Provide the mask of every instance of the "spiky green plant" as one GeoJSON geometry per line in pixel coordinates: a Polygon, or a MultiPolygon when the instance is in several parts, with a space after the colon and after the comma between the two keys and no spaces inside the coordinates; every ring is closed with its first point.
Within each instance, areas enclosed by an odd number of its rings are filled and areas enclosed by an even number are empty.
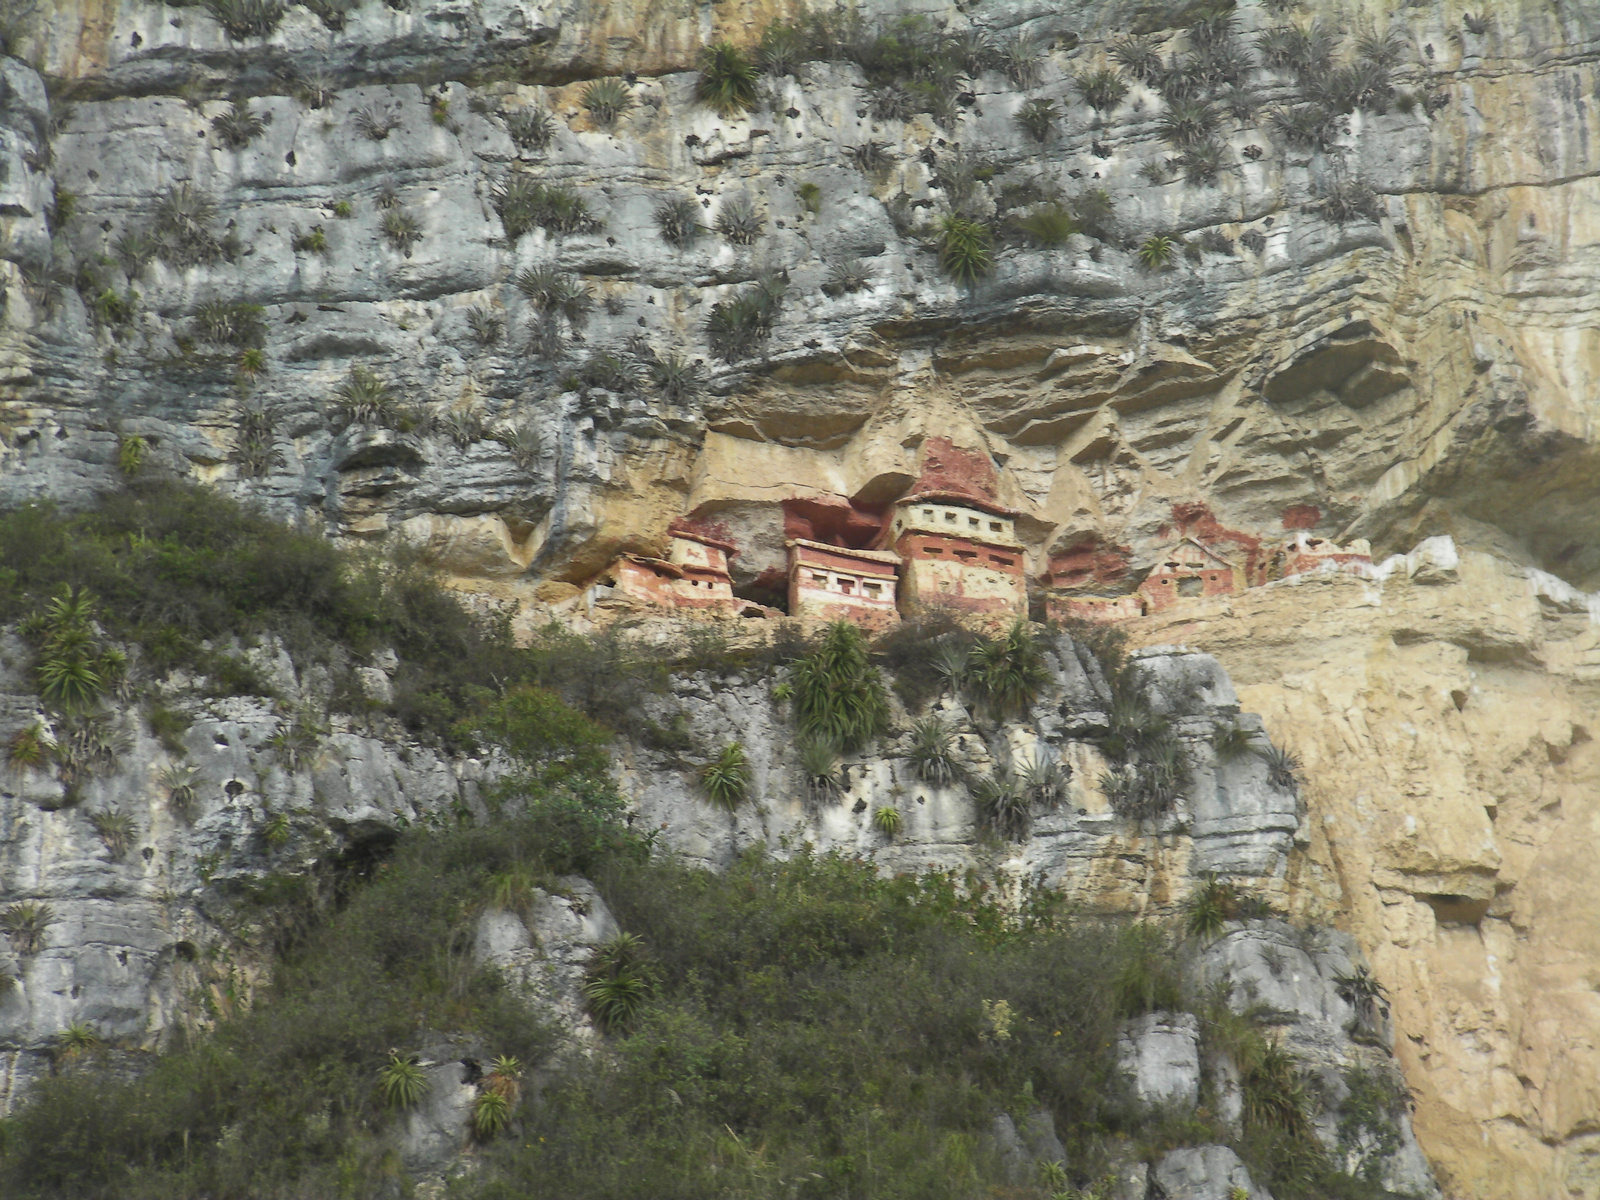
{"type": "Polygon", "coordinates": [[[699,394],[703,380],[703,373],[699,365],[680,353],[671,352],[665,355],[656,355],[649,364],[649,372],[652,382],[663,398],[673,403],[685,403],[699,394]]]}
{"type": "Polygon", "coordinates": [[[211,124],[223,145],[240,150],[265,131],[267,122],[252,111],[247,99],[235,97],[227,111],[212,119],[211,124]]]}
{"type": "Polygon", "coordinates": [[[35,769],[49,763],[52,752],[52,744],[47,737],[42,723],[35,721],[18,729],[8,740],[6,750],[8,764],[15,770],[35,769]]]}
{"type": "Polygon", "coordinates": [[[683,248],[692,244],[705,230],[699,219],[702,208],[691,197],[681,196],[665,200],[656,207],[654,215],[664,240],[676,247],[683,248]]]}
{"type": "Polygon", "coordinates": [[[513,241],[535,228],[543,228],[550,232],[562,234],[595,232],[603,228],[603,222],[591,214],[586,201],[570,188],[556,184],[546,185],[521,172],[513,172],[493,185],[490,198],[501,219],[506,236],[513,241]]]}
{"type": "Polygon", "coordinates": [[[489,876],[486,889],[488,906],[492,908],[519,911],[528,909],[538,892],[538,880],[534,872],[524,865],[516,864],[489,876]]]}
{"type": "Polygon", "coordinates": [[[824,293],[831,296],[856,293],[870,287],[872,282],[872,272],[861,259],[852,255],[847,255],[831,263],[823,289],[824,293]]]}
{"type": "Polygon", "coordinates": [[[713,304],[707,323],[707,335],[713,353],[725,362],[734,363],[753,355],[767,343],[781,311],[788,284],[781,276],[765,273],[752,284],[729,299],[713,304]]]}
{"type": "Polygon", "coordinates": [[[562,272],[553,264],[547,263],[522,270],[515,279],[516,288],[541,312],[562,317],[575,329],[581,329],[594,307],[594,296],[588,285],[572,274],[562,272]]]}
{"type": "Polygon", "coordinates": [[[428,1089],[427,1074],[414,1057],[404,1058],[391,1054],[389,1062],[378,1071],[378,1088],[384,1107],[396,1110],[404,1110],[413,1108],[420,1104],[428,1089]]]}
{"type": "Polygon", "coordinates": [[[526,105],[506,113],[505,118],[508,134],[516,145],[523,149],[543,152],[553,143],[557,130],[557,124],[553,116],[545,109],[526,105]]]}
{"type": "Polygon", "coordinates": [[[1269,743],[1265,748],[1258,749],[1257,752],[1267,765],[1269,780],[1273,787],[1285,791],[1298,792],[1301,763],[1299,757],[1292,749],[1285,747],[1281,748],[1269,743]]]}
{"type": "Polygon", "coordinates": [[[0,912],[0,931],[6,934],[15,953],[23,958],[36,955],[43,946],[45,931],[57,919],[52,908],[46,903],[24,900],[12,904],[0,912]]]}
{"type": "Polygon", "coordinates": [[[474,1135],[478,1141],[489,1141],[503,1131],[509,1122],[511,1114],[511,1103],[504,1094],[493,1090],[485,1090],[475,1098],[472,1111],[472,1127],[474,1135]]]}
{"type": "Polygon", "coordinates": [[[1058,113],[1054,102],[1048,99],[1039,98],[1025,102],[1017,111],[1013,118],[1017,126],[1035,141],[1042,143],[1047,140],[1054,129],[1058,113]]]}
{"type": "Polygon", "coordinates": [[[111,860],[115,862],[122,861],[136,832],[134,821],[131,815],[115,807],[89,814],[89,822],[105,847],[111,860]]]}
{"type": "Polygon", "coordinates": [[[1228,922],[1237,916],[1239,893],[1238,886],[1230,881],[1216,879],[1215,875],[1207,875],[1203,882],[1190,893],[1183,903],[1183,929],[1188,936],[1199,941],[1212,940],[1224,933],[1228,922]]]}
{"type": "Polygon", "coordinates": [[[872,821],[875,829],[886,836],[892,838],[896,836],[902,827],[903,821],[902,815],[898,808],[886,805],[879,807],[874,811],[872,821]]]}
{"type": "Polygon", "coordinates": [[[1044,57],[1044,48],[1030,33],[1023,31],[1000,43],[996,48],[996,56],[1001,67],[1017,88],[1026,89],[1037,85],[1040,75],[1040,64],[1044,57]]]}
{"type": "Polygon", "coordinates": [[[90,1025],[82,1022],[74,1022],[61,1031],[56,1035],[54,1049],[57,1060],[69,1061],[90,1053],[102,1046],[102,1040],[90,1025]]]}
{"type": "Polygon", "coordinates": [[[1040,745],[1023,762],[1018,773],[1024,793],[1033,805],[1049,809],[1058,807],[1065,795],[1070,776],[1067,766],[1040,745]]]}
{"type": "Polygon", "coordinates": [[[1111,46],[1111,57],[1133,77],[1143,83],[1154,84],[1166,69],[1159,50],[1153,40],[1148,37],[1131,35],[1117,39],[1111,46]]]}
{"type": "Polygon", "coordinates": [[[759,49],[759,58],[762,70],[773,76],[793,75],[806,60],[809,52],[808,40],[804,31],[797,25],[774,21],[763,32],[759,49]]]}
{"type": "Polygon", "coordinates": [[[204,340],[213,344],[243,347],[260,345],[265,337],[265,309],[259,305],[215,299],[197,305],[194,316],[196,333],[204,340]]]}
{"type": "Polygon", "coordinates": [[[912,745],[907,756],[919,778],[937,787],[948,787],[962,779],[966,772],[956,753],[954,727],[945,717],[935,714],[917,721],[912,728],[912,745]]]}
{"type": "Polygon", "coordinates": [[[696,85],[697,98],[724,118],[733,118],[756,107],[758,100],[758,70],[735,45],[725,40],[711,44],[702,51],[701,68],[696,85]]]}
{"type": "Polygon", "coordinates": [[[1250,752],[1253,748],[1253,732],[1234,723],[1216,730],[1211,742],[1218,763],[1227,763],[1236,761],[1250,752]]]}
{"type": "Polygon", "coordinates": [[[204,0],[204,6],[226,31],[230,39],[237,41],[268,36],[276,29],[286,10],[286,5],[280,0],[204,0]]]}
{"type": "Polygon", "coordinates": [[[747,798],[752,779],[751,766],[740,742],[731,742],[702,768],[700,776],[701,787],[709,801],[716,806],[730,812],[734,810],[747,798]]]}
{"type": "Polygon", "coordinates": [[[938,229],[937,242],[940,265],[956,282],[964,286],[973,286],[993,269],[992,235],[987,225],[978,220],[951,213],[941,218],[938,229]]]}
{"type": "MultiPolygon", "coordinates": [[[[501,340],[504,329],[504,319],[500,314],[485,306],[474,305],[467,309],[466,318],[473,341],[480,346],[488,347],[496,344],[501,340]]],[[[474,436],[469,441],[479,440],[474,436]]],[[[457,438],[457,445],[462,444],[457,438]]]]}
{"type": "Polygon", "coordinates": [[[832,742],[844,752],[854,751],[880,735],[888,720],[888,700],[881,677],[870,661],[866,640],[857,626],[840,620],[829,625],[818,650],[794,663],[788,678],[802,735],[832,742]]]}
{"type": "Polygon", "coordinates": [[[806,781],[809,795],[814,802],[820,802],[836,796],[841,787],[838,769],[839,748],[836,743],[824,738],[813,738],[807,737],[800,740],[800,766],[806,781]]]}
{"type": "Polygon", "coordinates": [[[398,402],[388,384],[374,372],[360,364],[353,364],[346,377],[335,390],[330,407],[330,415],[341,428],[354,424],[382,426],[392,425],[398,417],[398,402]]]}
{"type": "Polygon", "coordinates": [[[715,229],[732,244],[747,246],[755,244],[765,227],[765,219],[758,211],[753,200],[748,195],[738,194],[724,201],[719,208],[714,224],[715,229]]]}
{"type": "Polygon", "coordinates": [[[1148,269],[1159,270],[1168,267],[1172,262],[1179,244],[1175,238],[1166,234],[1160,234],[1149,237],[1139,245],[1137,256],[1141,264],[1148,269]]]}
{"type": "Polygon", "coordinates": [[[197,798],[198,787],[205,781],[198,768],[185,764],[170,764],[157,772],[157,784],[167,791],[169,802],[174,811],[186,819],[190,816],[197,798]]]}
{"type": "Polygon", "coordinates": [[[615,77],[608,77],[589,84],[583,91],[580,102],[589,112],[596,124],[606,128],[613,126],[619,117],[636,106],[637,101],[625,81],[615,77]]]}
{"type": "Polygon", "coordinates": [[[992,717],[998,720],[1022,716],[1038,697],[1050,679],[1043,652],[1025,620],[1017,619],[999,639],[981,638],[970,649],[965,682],[967,690],[992,717]]]}
{"type": "Polygon", "coordinates": [[[280,812],[271,817],[262,827],[262,838],[267,845],[275,850],[289,843],[292,833],[292,826],[288,814],[280,812]]]}
{"type": "Polygon", "coordinates": [[[1012,219],[1015,225],[1035,247],[1052,248],[1065,244],[1070,237],[1082,231],[1082,225],[1064,204],[1051,202],[1039,205],[1027,213],[1012,219]]]}
{"type": "Polygon", "coordinates": [[[380,227],[384,237],[393,248],[402,252],[406,258],[411,258],[413,247],[422,240],[423,234],[419,221],[410,211],[399,207],[385,209],[380,220],[380,227]]]}
{"type": "Polygon", "coordinates": [[[1298,1138],[1313,1137],[1310,1115],[1311,1101],[1304,1075],[1299,1062],[1280,1040],[1263,1038],[1239,1063],[1242,1116],[1247,1131],[1276,1131],[1298,1138]]]}
{"type": "Polygon", "coordinates": [[[1031,806],[1021,780],[1008,762],[998,761],[988,775],[979,778],[972,784],[972,794],[978,813],[980,825],[1000,837],[1014,842],[1027,838],[1032,819],[1031,806]]]}
{"type": "Polygon", "coordinates": [[[655,974],[642,940],[635,935],[624,933],[615,936],[597,950],[590,964],[583,990],[588,1012],[604,1032],[625,1031],[635,1022],[656,990],[655,974]]]}
{"type": "Polygon", "coordinates": [[[1389,1017],[1390,1009],[1387,991],[1364,964],[1358,964],[1349,975],[1339,974],[1335,979],[1337,994],[1354,1008],[1357,1031],[1365,1036],[1379,1031],[1381,1019],[1389,1017]]]}
{"type": "Polygon", "coordinates": [[[1128,94],[1128,86],[1116,69],[1107,67],[1092,71],[1080,72],[1074,76],[1074,84],[1077,91],[1090,108],[1102,115],[1113,111],[1128,94]]]}

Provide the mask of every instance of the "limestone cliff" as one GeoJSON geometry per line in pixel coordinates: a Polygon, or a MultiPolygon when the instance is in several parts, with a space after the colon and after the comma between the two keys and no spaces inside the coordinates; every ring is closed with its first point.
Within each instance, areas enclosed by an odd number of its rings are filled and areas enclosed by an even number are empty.
{"type": "MultiPolygon", "coordinates": [[[[1202,59],[1197,6],[1124,3],[859,6],[870,30],[912,13],[989,45],[942,104],[905,101],[843,51],[802,55],[764,78],[754,111],[726,118],[695,99],[699,47],[722,36],[750,48],[789,8],[459,0],[295,6],[251,30],[242,7],[52,0],[8,17],[0,73],[0,497],[79,500],[133,465],[191,475],[347,537],[412,540],[467,589],[523,601],[528,623],[595,615],[575,594],[621,551],[659,556],[674,518],[714,521],[740,549],[732,568],[740,595],[773,604],[789,499],[849,521],[903,495],[937,435],[992,464],[1041,601],[1055,564],[1090,562],[1093,588],[1125,595],[1187,519],[1266,544],[1290,529],[1414,556],[1369,577],[1313,575],[1174,606],[1132,625],[1140,641],[1213,652],[1274,736],[1305,759],[1307,820],[1284,813],[1271,838],[1304,832],[1273,883],[1293,910],[1349,929],[1391,991],[1423,1146],[1452,1196],[1600,1195],[1593,991],[1596,904],[1581,859],[1591,804],[1588,668],[1599,562],[1592,441],[1595,13],[1572,3],[1239,4],[1232,38],[1250,55],[1204,139],[1174,129],[1183,96],[1123,62],[1127,94],[1092,109],[1080,84],[1134,34],[1173,68],[1202,59]],[[1320,100],[1263,36],[1317,16],[1340,33],[1319,63],[1358,90],[1320,100]],[[992,267],[965,287],[940,267],[939,219],[977,219],[995,233],[992,267]],[[787,284],[771,322],[731,349],[711,318],[777,275],[787,284]],[[506,188],[560,188],[565,215],[507,222],[506,188]],[[368,378],[388,387],[382,419],[354,419],[335,391],[368,378]],[[592,297],[563,316],[532,272],[547,266],[592,297]],[[698,206],[699,235],[668,239],[660,214],[672,200],[698,206]],[[609,123],[586,90],[596,78],[620,79],[629,104],[609,123]],[[1041,240],[1016,224],[1055,206],[1074,223],[1041,240]],[[1055,106],[1039,138],[1016,121],[1037,100],[1055,106]]],[[[1109,908],[1163,903],[1161,856],[1102,854],[1088,814],[1039,842],[1100,864],[1082,886],[1109,908]]],[[[1172,853],[1232,869],[1247,847],[1221,826],[1172,853]]],[[[754,830],[688,829],[686,843],[711,860],[754,830]]],[[[642,785],[642,805],[693,812],[642,785]]],[[[1059,865],[1038,857],[1018,869],[1052,879],[1059,865]]]]}

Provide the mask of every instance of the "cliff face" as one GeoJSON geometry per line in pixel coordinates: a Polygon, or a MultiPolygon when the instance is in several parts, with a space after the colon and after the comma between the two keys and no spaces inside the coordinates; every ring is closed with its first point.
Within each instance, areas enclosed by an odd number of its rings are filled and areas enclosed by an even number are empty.
{"type": "MultiPolygon", "coordinates": [[[[1039,47],[1032,76],[990,64],[962,78],[953,108],[891,117],[859,65],[835,54],[766,78],[754,112],[726,119],[694,99],[698,47],[721,35],[750,47],[785,10],[760,6],[544,5],[436,0],[288,8],[269,34],[229,33],[206,8],[54,0],[0,74],[1,497],[79,499],[118,476],[120,453],[137,437],[149,468],[184,472],[351,538],[402,538],[422,546],[464,588],[523,601],[529,621],[586,618],[574,595],[619,552],[660,554],[674,518],[714,522],[735,542],[734,584],[765,603],[783,563],[786,499],[846,521],[903,495],[936,435],[992,464],[1034,579],[1087,562],[1092,584],[1125,589],[1195,520],[1248,544],[1298,529],[1342,543],[1367,538],[1377,558],[1447,536],[1379,580],[1315,576],[1179,605],[1134,623],[1138,640],[1209,650],[1235,676],[1243,705],[1305,758],[1307,820],[1273,824],[1274,886],[1294,910],[1349,928],[1392,993],[1422,1143],[1452,1195],[1506,1197],[1597,1194],[1593,977],[1596,898],[1579,859],[1591,816],[1590,589],[1600,582],[1593,425],[1594,11],[1577,4],[1354,4],[1315,13],[1340,31],[1393,33],[1384,86],[1314,137],[1276,119],[1304,99],[1291,70],[1252,69],[1243,80],[1255,111],[1216,117],[1214,178],[1171,138],[1172,102],[1140,82],[1104,113],[1087,107],[1073,77],[1104,65],[1118,35],[1144,33],[1168,60],[1194,50],[1193,13],[1109,2],[1071,8],[1004,2],[861,9],[872,26],[913,11],[1002,45],[1023,32],[1039,47]],[[1082,227],[1053,246],[1002,235],[989,273],[962,287],[939,267],[936,220],[957,213],[1004,231],[1059,196],[1082,227]],[[746,354],[712,343],[711,316],[773,271],[788,278],[776,319],[746,354]],[[572,188],[598,223],[547,216],[518,235],[502,213],[511,177],[572,188]],[[590,288],[593,310],[562,317],[517,275],[547,265],[590,288]],[[354,366],[375,372],[394,394],[383,421],[333,412],[354,366]],[[583,97],[599,76],[622,77],[633,102],[608,129],[583,97]],[[705,232],[680,246],[664,238],[657,211],[674,198],[696,203],[705,232]],[[1030,99],[1056,103],[1055,126],[1036,141],[1014,119],[1030,99]],[[752,200],[760,228],[749,241],[710,229],[752,200]],[[545,146],[517,114],[542,110],[556,118],[545,146]],[[668,383],[674,354],[699,365],[699,379],[668,383]],[[261,127],[229,117],[238,96],[261,127]]],[[[1159,903],[1162,867],[1092,845],[1075,880],[1107,908],[1159,903]]],[[[1230,871],[1246,848],[1220,827],[1173,852],[1230,871]]],[[[1236,9],[1241,44],[1294,18],[1250,3],[1236,9]]],[[[691,828],[683,845],[713,861],[742,833],[691,828]]],[[[646,810],[695,812],[641,782],[646,810]]],[[[1353,36],[1337,41],[1337,64],[1373,63],[1353,36]]],[[[1061,863],[1034,858],[1018,869],[1053,880],[1061,863]]]]}

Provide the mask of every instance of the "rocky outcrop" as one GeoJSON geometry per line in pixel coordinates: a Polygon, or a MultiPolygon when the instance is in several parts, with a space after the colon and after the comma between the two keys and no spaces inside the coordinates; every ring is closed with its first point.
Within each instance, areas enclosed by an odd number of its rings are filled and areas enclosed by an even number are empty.
{"type": "MultiPolygon", "coordinates": [[[[1600,902],[1582,858],[1594,810],[1596,760],[1591,746],[1597,628],[1589,596],[1543,573],[1437,539],[1390,565],[1381,582],[1332,575],[1291,581],[1135,624],[1138,636],[1160,642],[1179,637],[1228,661],[1244,705],[1260,712],[1274,739],[1293,747],[1305,764],[1306,846],[1296,871],[1294,908],[1308,917],[1323,913],[1355,934],[1392,999],[1398,1053],[1416,1100],[1417,1129],[1450,1194],[1543,1197],[1563,1189],[1582,1196],[1593,1171],[1594,1138],[1588,1129],[1600,1059],[1579,1031],[1595,1024],[1589,929],[1600,902]]],[[[1251,975],[1266,996],[1280,990],[1258,967],[1251,975]]]]}

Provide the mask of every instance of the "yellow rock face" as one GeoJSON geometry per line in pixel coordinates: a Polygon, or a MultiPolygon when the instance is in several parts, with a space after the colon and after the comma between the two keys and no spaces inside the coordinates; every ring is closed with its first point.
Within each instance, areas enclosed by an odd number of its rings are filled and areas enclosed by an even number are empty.
{"type": "Polygon", "coordinates": [[[1349,577],[1306,577],[1132,623],[1138,642],[1179,642],[1217,654],[1234,678],[1244,710],[1260,712],[1273,739],[1301,756],[1311,841],[1291,875],[1290,903],[1303,914],[1347,927],[1362,941],[1393,1000],[1400,1055],[1416,1099],[1415,1127],[1450,1196],[1530,1199],[1596,1195],[1594,1115],[1600,1108],[1600,877],[1593,864],[1600,823],[1600,755],[1595,742],[1600,629],[1576,601],[1538,597],[1524,572],[1484,554],[1465,553],[1455,582],[1419,583],[1398,572],[1382,586],[1349,577]]]}

